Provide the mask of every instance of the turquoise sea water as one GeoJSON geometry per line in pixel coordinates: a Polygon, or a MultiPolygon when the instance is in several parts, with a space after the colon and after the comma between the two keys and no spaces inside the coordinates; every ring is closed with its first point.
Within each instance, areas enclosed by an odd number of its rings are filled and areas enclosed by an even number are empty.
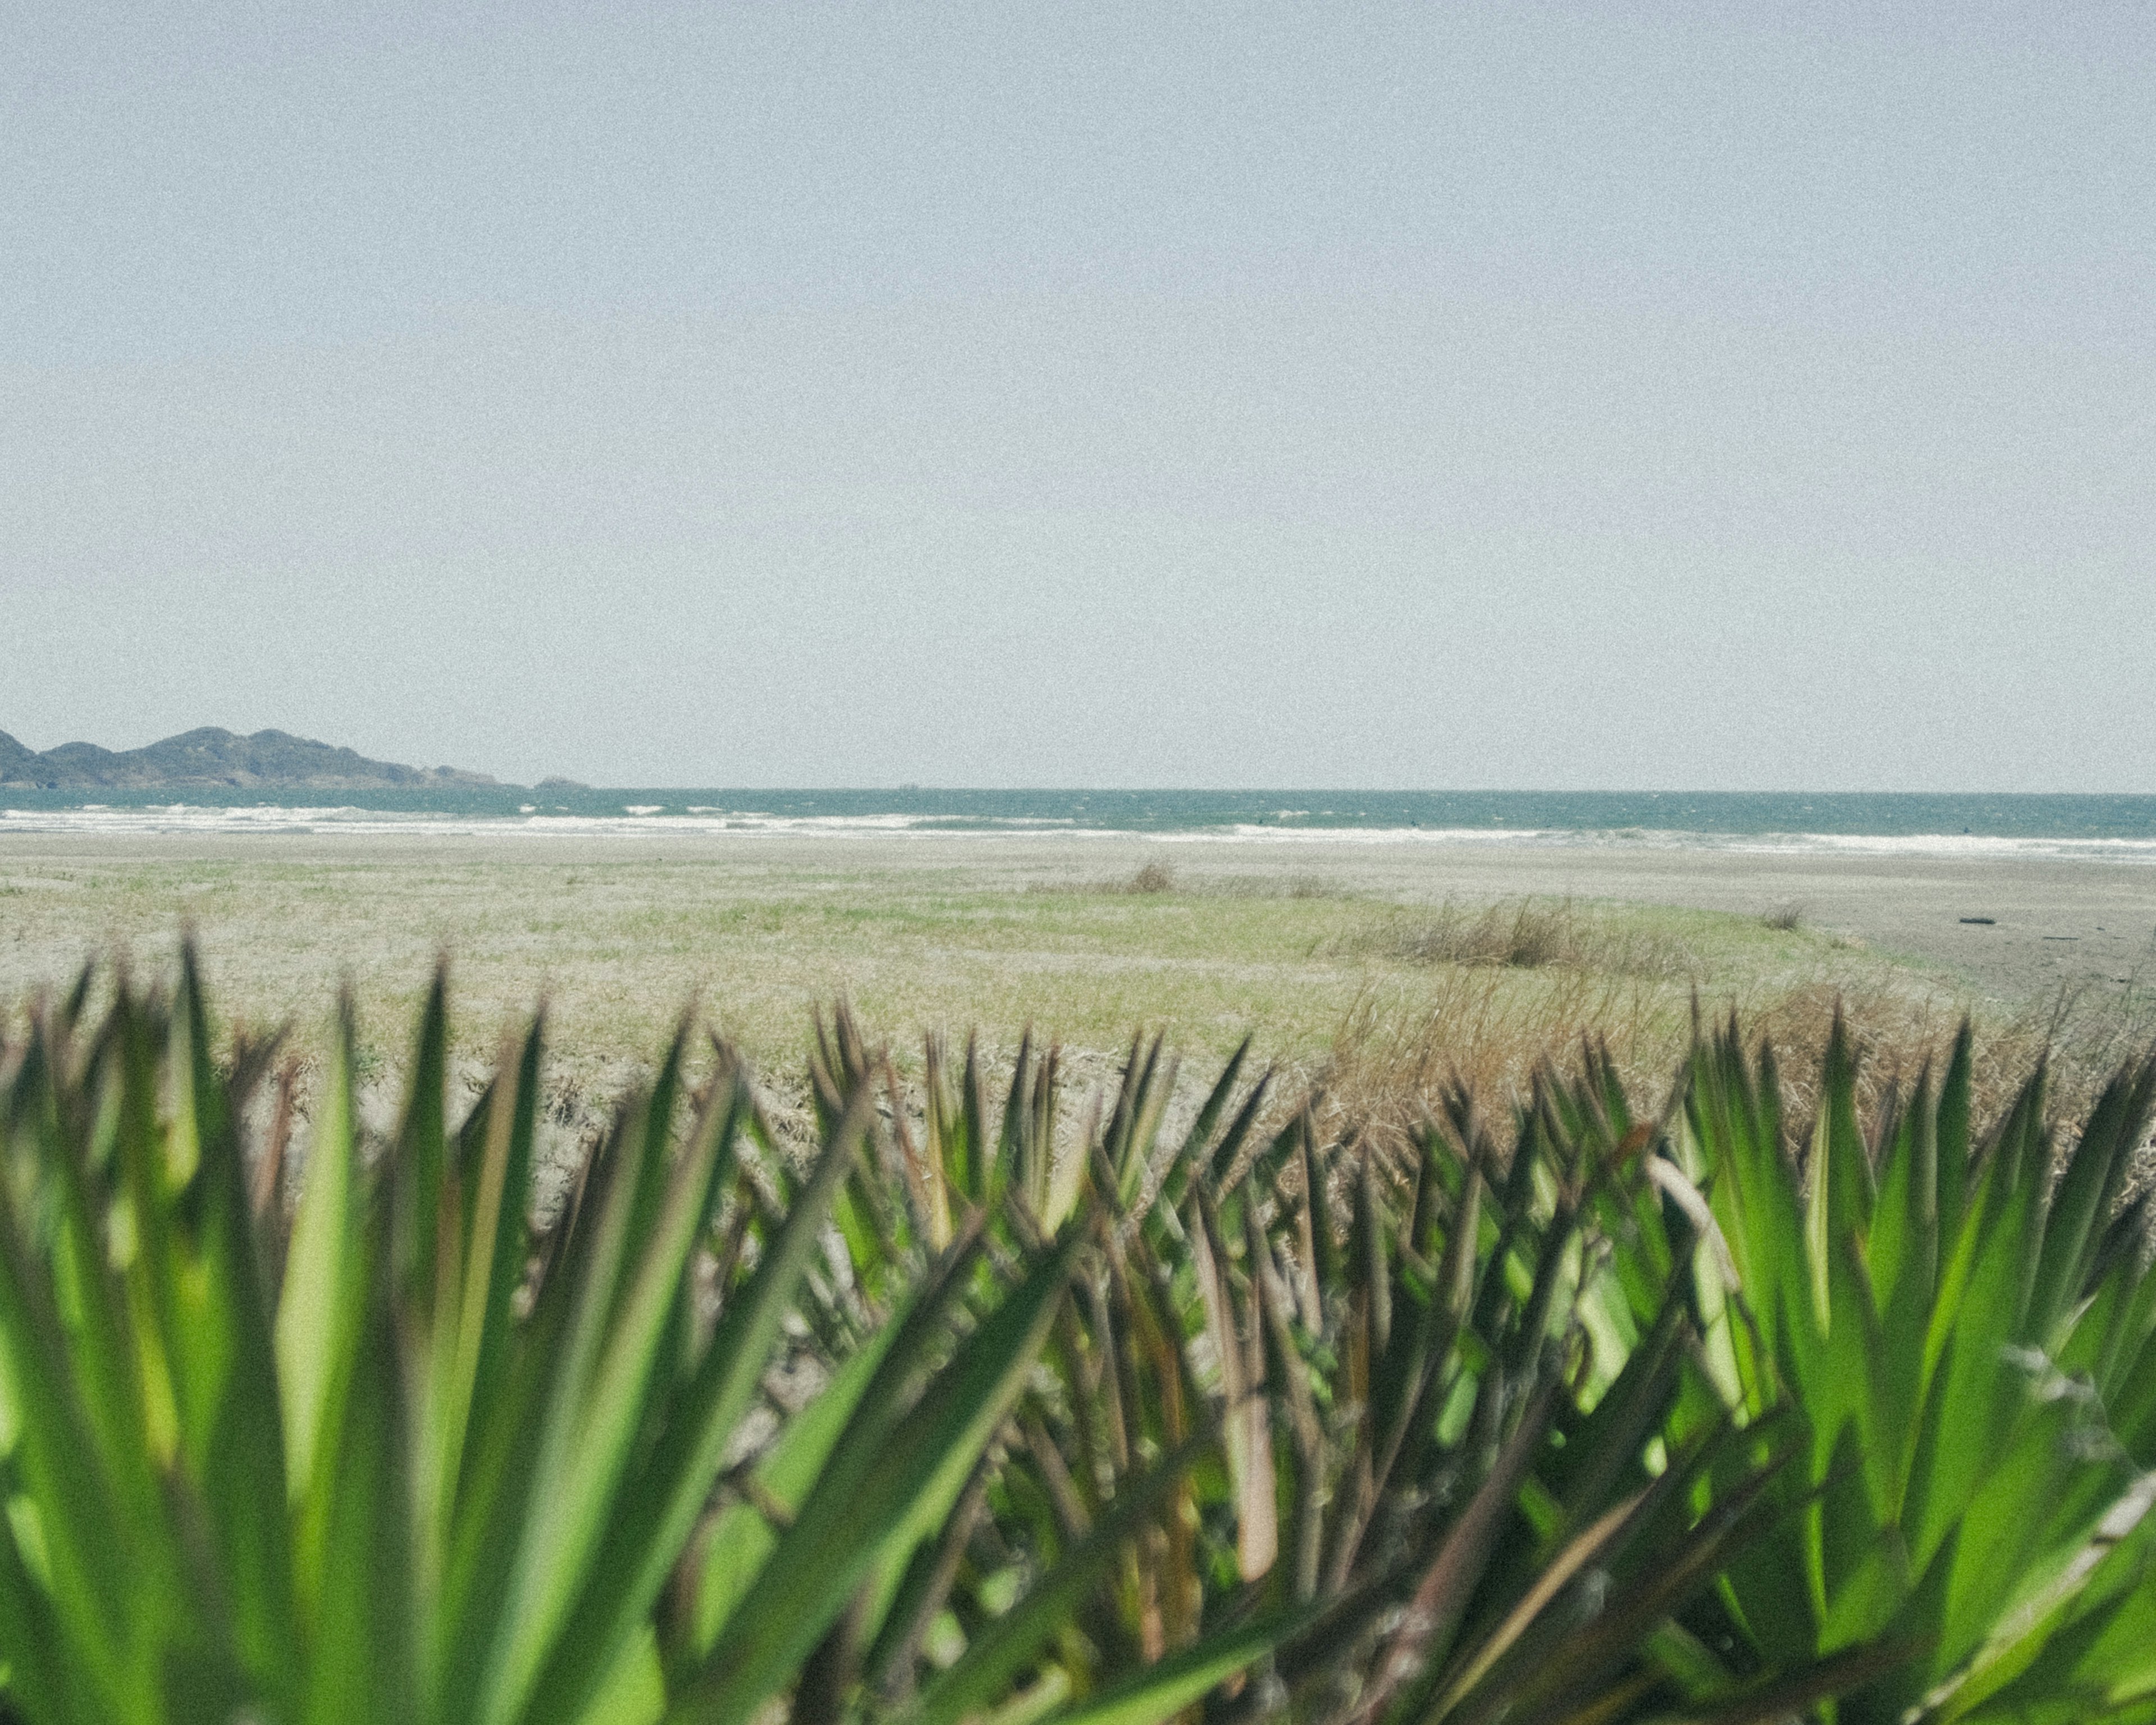
{"type": "Polygon", "coordinates": [[[2156,796],[1644,792],[1444,792],[977,789],[527,789],[508,786],[424,791],[343,792],[269,801],[257,790],[121,793],[0,792],[0,831],[217,832],[315,830],[556,833],[1142,834],[1163,839],[1378,840],[1666,845],[1729,848],[2046,852],[2156,861],[2156,796]]]}

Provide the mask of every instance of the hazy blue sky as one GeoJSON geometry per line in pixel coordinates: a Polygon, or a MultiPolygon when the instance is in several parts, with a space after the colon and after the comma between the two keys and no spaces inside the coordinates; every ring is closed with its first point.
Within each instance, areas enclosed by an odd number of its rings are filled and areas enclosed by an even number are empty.
{"type": "Polygon", "coordinates": [[[2156,13],[2145,4],[1375,5],[9,5],[0,60],[0,726],[38,748],[78,737],[124,747],[199,723],[289,728],[391,757],[632,784],[1127,784],[2156,789],[2156,13]]]}

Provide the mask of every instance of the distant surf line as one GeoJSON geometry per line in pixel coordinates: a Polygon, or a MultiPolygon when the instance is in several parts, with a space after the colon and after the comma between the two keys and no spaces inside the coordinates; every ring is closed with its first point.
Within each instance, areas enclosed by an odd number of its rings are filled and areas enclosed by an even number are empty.
{"type": "Polygon", "coordinates": [[[0,808],[0,835],[43,834],[109,837],[308,835],[352,837],[554,839],[593,838],[985,839],[1147,842],[1172,845],[1387,846],[1676,850],[1788,856],[1895,856],[1983,859],[2050,859],[2156,864],[2156,838],[1961,833],[1730,832],[1672,828],[1279,824],[1249,821],[1173,827],[1088,825],[1070,816],[961,817],[893,811],[837,814],[778,814],[706,804],[656,804],[639,802],[608,814],[559,813],[526,804],[511,815],[368,809],[346,805],[249,804],[221,807],[180,803],[129,807],[94,803],[54,809],[0,808]]]}

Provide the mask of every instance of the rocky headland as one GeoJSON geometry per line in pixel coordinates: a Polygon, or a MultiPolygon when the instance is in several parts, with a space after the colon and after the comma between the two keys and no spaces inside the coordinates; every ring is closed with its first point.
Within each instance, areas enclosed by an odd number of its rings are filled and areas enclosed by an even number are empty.
{"type": "Polygon", "coordinates": [[[0,786],[64,790],[133,790],[227,788],[353,790],[490,785],[498,782],[487,775],[449,768],[418,768],[367,758],[356,752],[269,729],[245,736],[218,727],[203,727],[133,750],[114,752],[88,742],[69,742],[44,752],[35,752],[0,731],[0,786]]]}

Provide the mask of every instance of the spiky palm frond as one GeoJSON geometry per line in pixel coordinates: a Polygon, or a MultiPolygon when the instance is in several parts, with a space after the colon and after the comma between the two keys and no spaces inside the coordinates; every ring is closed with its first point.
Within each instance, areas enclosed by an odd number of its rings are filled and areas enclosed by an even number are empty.
{"type": "MultiPolygon", "coordinates": [[[[744,1722],[774,1705],[820,1722],[857,1706],[848,1649],[876,1645],[1024,1392],[1091,1236],[1085,1219],[1015,1247],[988,1239],[981,1209],[961,1215],[834,1357],[836,1376],[732,1475],[726,1463],[806,1291],[836,1205],[855,1186],[875,1093],[860,1081],[834,1094],[814,1162],[793,1182],[740,1153],[762,1128],[745,1076],[725,1050],[701,1087],[687,1081],[685,1026],[649,1086],[626,1101],[549,1235],[533,1238],[528,1216],[541,1050],[538,1028],[514,1041],[466,1120],[449,1117],[447,996],[438,979],[415,1043],[409,1100],[393,1142],[370,1160],[357,1123],[350,1014],[332,1043],[296,1217],[287,1239],[273,1206],[275,1178],[251,1179],[243,1120],[259,1057],[219,1070],[192,955],[169,1004],[123,986],[100,1023],[84,1021],[85,988],[38,1019],[0,1083],[0,1705],[37,1725],[118,1721],[744,1722]]],[[[974,1712],[1026,1692],[1149,1725],[1250,1656],[1263,1628],[1200,1643],[1183,1668],[1125,1666],[1067,1633],[1101,1572],[1097,1544],[1039,1567],[1001,1620],[918,1697],[959,1693],[974,1712]]],[[[1135,1484],[1104,1529],[1140,1538],[1187,1454],[1135,1484]]]]}
{"type": "MultiPolygon", "coordinates": [[[[1055,1149],[1052,1067],[1023,1046],[999,1116],[969,1047],[956,1087],[941,1047],[931,1043],[919,1142],[893,1089],[905,1194],[1012,1193],[1020,1234],[1060,1217],[1082,1178],[1090,1184],[1098,1243],[1018,1413],[988,1501],[997,1522],[1029,1526],[1036,1550],[1084,1546],[1134,1479],[1209,1430],[1219,1441],[1173,1490],[1173,1514],[1123,1553],[1114,1600],[1087,1619],[1087,1634],[1152,1661],[1267,1611],[1296,1625],[1249,1680],[1208,1705],[1224,1718],[1284,1715],[1328,1725],[1422,1725],[1422,1721],[1634,1717],[1696,1693],[1673,1618],[1779,1511],[1765,1494],[1700,1512],[1707,1473],[1732,1471],[1733,1425],[1673,1450],[1662,1440],[1693,1332],[1677,1266],[1625,1287],[1602,1230],[1611,1213],[1656,1201],[1632,1153],[1605,1154],[1538,1101],[1502,1151],[1466,1096],[1419,1137],[1413,1178],[1404,1191],[1366,1148],[1322,1143],[1308,1106],[1267,1119],[1270,1079],[1247,1077],[1247,1047],[1231,1058],[1179,1132],[1166,1131],[1177,1073],[1162,1043],[1134,1043],[1113,1099],[1076,1138],[1055,1149]]],[[[1865,1675],[1855,1660],[1776,1673],[1777,1693],[1823,1692],[1865,1675]]],[[[861,1041],[842,1014],[826,1055],[847,1070],[861,1041]]],[[[1722,1685],[1732,1717],[1766,1699],[1761,1688],[1722,1685]]]]}
{"type": "MultiPolygon", "coordinates": [[[[2045,1072],[2034,1072],[2005,1117],[1980,1133],[1970,1119],[1971,1037],[1965,1025],[1938,1079],[1926,1071],[1862,1129],[1850,1037],[1836,1019],[1802,1157],[1787,1142],[1780,1083],[1770,1053],[1748,1058],[1733,1026],[1697,1043],[1647,1163],[1670,1197],[1625,1236],[1635,1279],[1686,1264],[1702,1335],[1670,1437],[1727,1415],[1799,1432],[1799,1454],[1770,1488],[1789,1512],[1722,1576],[1714,1609],[1696,1615],[1705,1640],[1729,1644],[1736,1666],[1775,1668],[1867,1646],[1902,1645],[1910,1655],[1838,1702],[1841,1721],[2144,1717],[2156,1697],[2156,1666],[2143,1632],[2153,1620],[2146,1471],[2156,1460],[2156,1280],[2147,1276],[2147,1194],[2123,1209],[2118,1200],[2156,1102],[2156,1060],[2122,1070],[2061,1157],[2046,1120],[2045,1072]]],[[[1594,1065],[1565,1095],[1584,1129],[1607,1136],[1625,1106],[1613,1077],[1594,1065]]],[[[1707,1498],[1749,1487],[1710,1472],[1707,1498]]]]}

